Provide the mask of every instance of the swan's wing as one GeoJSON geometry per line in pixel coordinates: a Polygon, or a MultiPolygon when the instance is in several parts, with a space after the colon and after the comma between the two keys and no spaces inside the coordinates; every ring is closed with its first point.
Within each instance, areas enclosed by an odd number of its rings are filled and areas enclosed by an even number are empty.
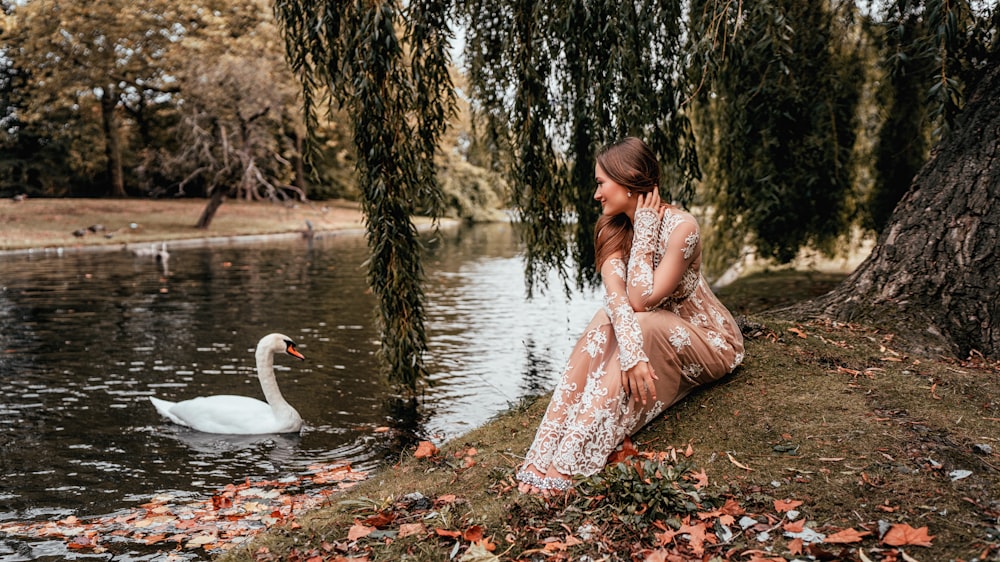
{"type": "Polygon", "coordinates": [[[169,419],[175,423],[183,425],[188,425],[171,413],[171,408],[177,404],[174,402],[160,399],[150,396],[149,399],[159,414],[169,419]]]}
{"type": "Polygon", "coordinates": [[[201,397],[176,403],[169,408],[170,417],[179,423],[200,431],[225,434],[250,434],[278,432],[280,428],[276,430],[275,417],[271,407],[265,402],[248,397],[232,395],[214,395],[216,396],[201,397]]]}

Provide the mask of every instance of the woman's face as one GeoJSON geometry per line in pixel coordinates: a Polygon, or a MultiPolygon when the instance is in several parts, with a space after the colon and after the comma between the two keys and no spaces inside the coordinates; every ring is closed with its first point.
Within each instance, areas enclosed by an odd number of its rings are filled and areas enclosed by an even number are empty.
{"type": "Polygon", "coordinates": [[[625,187],[617,183],[610,179],[598,163],[595,168],[595,178],[597,186],[594,196],[595,200],[599,201],[602,207],[602,214],[612,216],[625,213],[634,209],[636,199],[634,197],[629,197],[629,190],[625,187]]]}

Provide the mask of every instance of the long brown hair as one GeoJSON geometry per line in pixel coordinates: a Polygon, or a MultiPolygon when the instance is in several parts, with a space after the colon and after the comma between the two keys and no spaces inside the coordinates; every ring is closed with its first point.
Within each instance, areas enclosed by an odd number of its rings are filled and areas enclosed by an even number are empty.
{"type": "MultiPolygon", "coordinates": [[[[610,179],[634,193],[649,193],[659,188],[660,168],[655,156],[650,148],[640,139],[633,137],[627,137],[619,141],[605,146],[596,154],[596,161],[610,179]]],[[[612,216],[600,216],[595,227],[595,255],[596,265],[599,270],[607,259],[619,250],[624,260],[628,261],[633,235],[633,226],[628,216],[623,213],[612,216]]]]}

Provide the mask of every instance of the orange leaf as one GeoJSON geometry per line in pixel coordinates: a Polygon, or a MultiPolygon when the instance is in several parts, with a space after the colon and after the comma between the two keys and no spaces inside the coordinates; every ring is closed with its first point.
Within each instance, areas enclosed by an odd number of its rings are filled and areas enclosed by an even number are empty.
{"type": "Polygon", "coordinates": [[[790,511],[801,505],[802,505],[803,501],[793,500],[775,500],[774,503],[775,510],[780,513],[782,513],[790,511]]]}
{"type": "Polygon", "coordinates": [[[473,525],[468,528],[464,531],[462,535],[464,540],[471,542],[477,542],[482,540],[483,536],[483,528],[478,525],[473,525]]]}
{"type": "Polygon", "coordinates": [[[692,473],[691,477],[692,476],[695,480],[695,488],[700,489],[708,485],[708,477],[703,467],[700,472],[696,473],[692,473]]]}
{"type": "Polygon", "coordinates": [[[799,338],[806,339],[807,337],[806,333],[800,329],[796,328],[789,328],[788,331],[796,334],[799,338]]]}
{"type": "Polygon", "coordinates": [[[638,451],[634,446],[629,436],[626,436],[623,441],[620,447],[612,452],[607,459],[607,464],[617,464],[631,457],[638,455],[638,451]]]}
{"type": "Polygon", "coordinates": [[[684,453],[685,457],[690,457],[694,454],[693,446],[689,443],[684,453]]]}
{"type": "Polygon", "coordinates": [[[412,535],[420,535],[426,532],[426,529],[423,523],[405,523],[400,525],[398,537],[401,538],[412,535]]]}
{"type": "Polygon", "coordinates": [[[803,549],[803,539],[800,538],[796,538],[789,542],[787,546],[790,553],[797,556],[802,553],[803,549]]]}
{"type": "Polygon", "coordinates": [[[787,532],[794,533],[800,533],[804,530],[805,518],[803,518],[797,521],[785,523],[783,526],[783,530],[787,532]]]}
{"type": "Polygon", "coordinates": [[[353,541],[362,538],[370,534],[375,531],[375,527],[370,527],[357,523],[355,523],[350,529],[348,535],[348,540],[353,541]]]}
{"type": "Polygon", "coordinates": [[[897,546],[910,545],[930,547],[933,536],[928,535],[928,527],[923,527],[916,529],[905,523],[894,524],[885,535],[881,541],[888,545],[897,546]]]}
{"type": "Polygon", "coordinates": [[[461,531],[456,531],[440,528],[435,528],[434,530],[437,535],[440,536],[454,538],[459,538],[463,535],[461,531]]]}
{"type": "Polygon", "coordinates": [[[457,496],[453,494],[443,494],[437,498],[434,502],[436,506],[444,505],[456,501],[457,496]]]}
{"type": "Polygon", "coordinates": [[[841,544],[858,542],[862,541],[862,537],[869,535],[869,532],[858,532],[852,528],[848,528],[826,537],[823,542],[827,544],[841,544]]]}
{"type": "Polygon", "coordinates": [[[429,441],[421,441],[418,446],[414,455],[417,458],[428,458],[433,456],[437,454],[438,450],[434,444],[429,441]]]}

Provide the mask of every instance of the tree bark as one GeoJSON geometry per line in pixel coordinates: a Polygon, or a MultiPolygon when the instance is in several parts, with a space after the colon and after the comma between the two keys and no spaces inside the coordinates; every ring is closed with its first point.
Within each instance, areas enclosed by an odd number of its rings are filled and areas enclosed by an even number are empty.
{"type": "Polygon", "coordinates": [[[105,87],[100,103],[103,129],[105,140],[105,151],[107,162],[107,169],[111,184],[110,196],[115,197],[126,197],[123,172],[121,143],[115,112],[117,104],[116,88],[110,85],[105,87]]]}
{"type": "Polygon", "coordinates": [[[838,288],[812,302],[790,308],[788,312],[870,324],[888,329],[901,336],[896,343],[909,342],[909,351],[933,355],[949,354],[964,358],[976,350],[991,359],[1000,358],[1000,258],[1000,106],[1000,65],[993,66],[974,89],[956,128],[938,147],[913,181],[910,189],[898,204],[871,255],[838,288]]]}

